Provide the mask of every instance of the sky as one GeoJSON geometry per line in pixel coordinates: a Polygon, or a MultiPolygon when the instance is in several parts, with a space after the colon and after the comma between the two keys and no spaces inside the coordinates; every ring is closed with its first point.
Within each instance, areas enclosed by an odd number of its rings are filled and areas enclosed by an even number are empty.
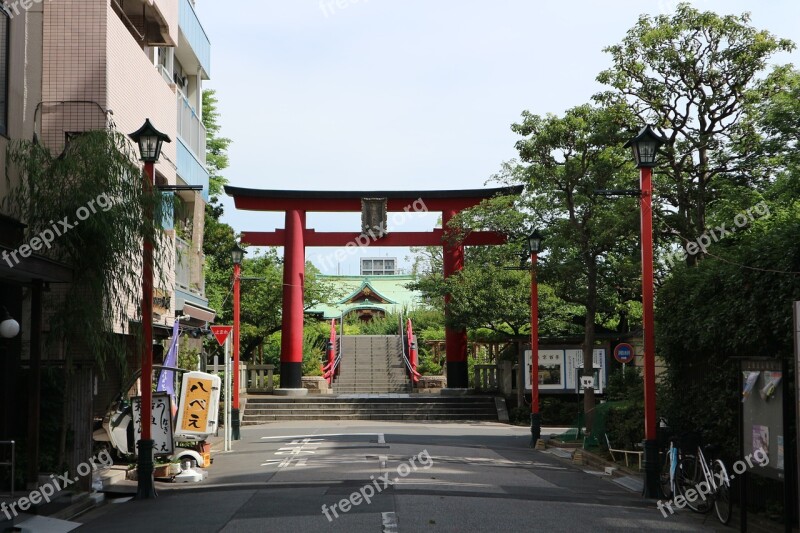
{"type": "MultiPolygon", "coordinates": [[[[223,136],[231,138],[230,167],[222,173],[233,186],[266,189],[319,190],[409,190],[483,188],[504,162],[517,157],[514,145],[520,138],[509,129],[525,109],[536,114],[561,114],[567,109],[590,102],[591,96],[604,88],[594,78],[612,63],[603,48],[620,42],[642,13],[653,15],[673,12],[677,2],[670,0],[559,0],[230,0],[226,2],[197,0],[196,10],[212,42],[211,79],[204,88],[217,90],[223,136]]],[[[695,8],[726,14],[752,13],[751,25],[800,44],[800,3],[795,0],[693,0],[695,8]]],[[[307,248],[306,258],[327,274],[358,274],[358,257],[398,257],[402,266],[409,267],[409,249],[371,246],[339,262],[331,248],[307,248]]],[[[224,221],[240,231],[271,231],[284,225],[283,213],[238,211],[226,196],[224,221]]],[[[359,231],[361,214],[308,214],[307,226],[318,231],[359,231]]],[[[426,231],[436,226],[438,213],[414,213],[389,231],[426,231]]],[[[773,62],[800,65],[800,51],[775,56],[773,62]]]]}

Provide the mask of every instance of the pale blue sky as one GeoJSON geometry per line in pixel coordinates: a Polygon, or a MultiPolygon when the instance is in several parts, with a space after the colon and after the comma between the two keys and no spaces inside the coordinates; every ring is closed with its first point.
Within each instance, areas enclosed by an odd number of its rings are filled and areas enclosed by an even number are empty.
{"type": "MultiPolygon", "coordinates": [[[[611,63],[601,48],[618,43],[644,10],[653,15],[671,11],[677,3],[670,0],[543,1],[539,0],[231,0],[225,3],[198,0],[197,10],[212,42],[212,79],[205,87],[218,90],[223,135],[234,139],[230,150],[231,166],[224,173],[232,185],[252,188],[350,190],[390,189],[411,190],[481,188],[503,162],[517,156],[510,126],[525,109],[537,114],[556,113],[587,102],[601,87],[594,78],[611,63]]],[[[751,12],[754,26],[800,43],[800,3],[795,0],[730,1],[694,0],[695,7],[726,13],[751,12]]],[[[283,228],[283,215],[237,211],[227,198],[225,220],[238,231],[283,228]]],[[[320,231],[358,231],[359,215],[309,215],[308,225],[320,231]]],[[[391,231],[429,230],[437,216],[420,216],[391,231]]],[[[365,256],[407,256],[407,249],[373,247],[363,251],[365,256]]],[[[319,266],[332,249],[310,248],[306,257],[319,266]]],[[[340,265],[342,274],[359,273],[356,256],[340,265]]],[[[775,57],[775,62],[800,64],[800,52],[775,57]]],[[[336,273],[331,265],[322,271],[336,273]]]]}

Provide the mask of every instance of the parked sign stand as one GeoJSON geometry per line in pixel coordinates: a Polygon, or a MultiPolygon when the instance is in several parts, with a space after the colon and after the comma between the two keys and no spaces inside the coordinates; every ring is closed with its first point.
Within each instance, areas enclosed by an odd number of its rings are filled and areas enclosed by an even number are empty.
{"type": "Polygon", "coordinates": [[[633,346],[627,343],[620,343],[615,347],[614,352],[614,356],[616,360],[622,364],[622,372],[624,377],[625,370],[627,363],[632,362],[635,357],[635,351],[633,346]]]}
{"type": "Polygon", "coordinates": [[[228,334],[233,330],[233,326],[215,326],[209,327],[220,345],[225,347],[224,358],[225,377],[224,380],[224,431],[223,435],[224,439],[224,451],[231,451],[231,435],[231,370],[230,351],[231,338],[228,334]]]}
{"type": "MultiPolygon", "coordinates": [[[[170,397],[168,393],[153,393],[151,405],[151,434],[154,442],[153,451],[153,456],[171,456],[174,452],[174,442],[171,416],[170,397]]],[[[141,396],[132,397],[133,426],[135,438],[138,439],[142,433],[141,408],[141,396]]]]}

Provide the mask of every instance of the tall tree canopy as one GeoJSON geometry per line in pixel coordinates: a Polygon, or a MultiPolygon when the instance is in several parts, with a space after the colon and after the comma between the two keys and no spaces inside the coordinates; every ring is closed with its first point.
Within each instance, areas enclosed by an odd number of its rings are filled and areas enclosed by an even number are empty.
{"type": "MultiPolygon", "coordinates": [[[[584,105],[569,110],[561,117],[550,115],[545,117],[524,113],[522,122],[512,126],[512,130],[524,137],[517,145],[524,169],[511,172],[507,177],[513,182],[526,184],[526,192],[521,202],[532,215],[535,224],[544,229],[548,237],[541,278],[554,287],[557,295],[565,301],[582,306],[585,310],[584,333],[584,375],[593,376],[593,354],[598,311],[623,311],[627,300],[637,298],[638,208],[634,199],[618,199],[611,202],[596,191],[630,189],[636,175],[627,153],[622,147],[634,121],[625,106],[595,107],[584,105]],[[620,286],[634,289],[619,291],[620,286]]],[[[586,388],[585,409],[589,429],[595,404],[594,390],[586,388]]]]}
{"type": "MultiPolygon", "coordinates": [[[[680,3],[673,15],[641,16],[620,44],[605,49],[611,56],[614,66],[598,75],[598,81],[611,86],[613,90],[597,95],[599,102],[625,102],[642,123],[652,123],[667,139],[656,178],[656,196],[668,206],[662,217],[669,231],[692,240],[703,234],[708,225],[707,214],[710,204],[729,194],[730,189],[751,187],[768,179],[770,172],[755,146],[760,140],[751,122],[744,119],[754,103],[771,97],[771,85],[758,83],[771,57],[777,52],[793,50],[794,43],[751,27],[749,14],[723,16],[694,9],[687,3],[680,3]]],[[[688,255],[688,261],[693,262],[700,256],[688,255]]]]}

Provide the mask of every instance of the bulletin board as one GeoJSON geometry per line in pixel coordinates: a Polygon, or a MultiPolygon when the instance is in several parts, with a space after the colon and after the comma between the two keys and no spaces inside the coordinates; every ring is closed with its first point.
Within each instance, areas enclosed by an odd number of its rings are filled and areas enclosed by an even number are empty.
{"type": "Polygon", "coordinates": [[[786,374],[783,362],[777,359],[742,359],[741,364],[742,423],[741,435],[745,457],[751,456],[760,448],[766,453],[769,461],[767,465],[750,469],[748,473],[781,480],[785,480],[786,464],[786,450],[787,438],[784,425],[784,393],[786,374]]]}

